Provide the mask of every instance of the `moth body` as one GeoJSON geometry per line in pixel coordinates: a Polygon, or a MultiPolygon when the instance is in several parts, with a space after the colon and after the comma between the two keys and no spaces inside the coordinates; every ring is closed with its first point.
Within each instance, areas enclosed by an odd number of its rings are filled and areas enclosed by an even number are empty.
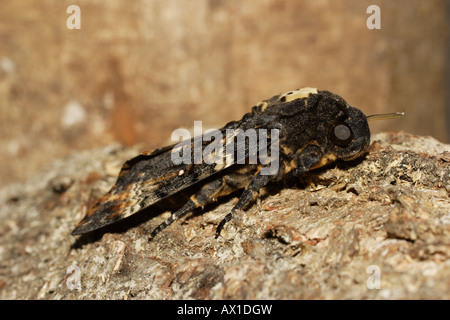
{"type": "MultiPolygon", "coordinates": [[[[238,201],[231,211],[217,226],[217,236],[236,211],[241,209],[258,195],[259,190],[270,182],[279,182],[289,175],[295,177],[338,160],[350,161],[366,153],[370,143],[370,132],[366,116],[359,110],[348,105],[346,101],[339,96],[327,91],[319,91],[313,88],[304,88],[277,95],[256,105],[241,120],[229,122],[220,131],[223,135],[219,148],[199,163],[195,163],[194,157],[196,142],[194,137],[183,145],[191,147],[190,162],[174,164],[172,152],[183,150],[180,146],[174,145],[143,153],[125,163],[115,184],[109,192],[99,199],[73,231],[73,235],[81,234],[98,229],[134,214],[160,201],[192,186],[199,185],[198,189],[181,208],[152,232],[151,237],[155,236],[174,221],[189,213],[239,189],[243,191],[238,201]],[[243,145],[233,144],[240,134],[244,134],[250,130],[267,133],[266,140],[258,139],[256,143],[243,145]],[[231,151],[220,156],[221,162],[209,163],[208,161],[220,151],[229,150],[225,147],[230,147],[231,151]],[[264,153],[264,148],[272,150],[263,157],[255,157],[264,153]],[[267,168],[277,168],[267,175],[267,168]],[[266,161],[251,162],[255,158],[266,161]],[[269,148],[277,146],[276,152],[269,148]],[[230,163],[230,157],[235,160],[230,163]]],[[[212,147],[210,137],[202,139],[201,151],[205,151],[212,147]]]]}

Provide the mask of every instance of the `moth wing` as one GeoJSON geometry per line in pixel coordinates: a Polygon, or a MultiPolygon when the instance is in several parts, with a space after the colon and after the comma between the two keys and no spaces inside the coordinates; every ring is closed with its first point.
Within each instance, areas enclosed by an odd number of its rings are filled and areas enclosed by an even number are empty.
{"type": "MultiPolygon", "coordinates": [[[[83,234],[100,228],[132,215],[143,209],[196,183],[222,170],[231,165],[201,163],[197,164],[174,164],[171,154],[176,145],[166,147],[143,153],[138,156],[127,161],[123,166],[116,183],[109,192],[99,199],[93,207],[89,209],[86,215],[73,231],[73,235],[83,234]]],[[[193,149],[193,140],[190,140],[192,151],[193,149]]]]}
{"type": "MultiPolygon", "coordinates": [[[[205,135],[202,136],[201,148],[202,152],[201,163],[194,164],[195,138],[184,142],[185,145],[190,145],[191,155],[189,164],[182,163],[175,164],[172,157],[172,152],[184,145],[178,144],[142,153],[138,156],[127,161],[122,168],[116,183],[109,192],[99,199],[93,207],[89,209],[83,220],[77,225],[72,234],[77,235],[95,230],[130,216],[153,204],[225,169],[235,164],[247,164],[249,158],[253,158],[261,152],[259,143],[246,145],[243,152],[239,152],[240,146],[234,141],[236,136],[240,134],[245,130],[252,128],[252,125],[242,124],[243,130],[226,131],[227,127],[220,129],[221,139],[210,142],[211,137],[204,139],[205,135]],[[204,149],[214,143],[218,143],[216,149],[219,155],[214,161],[203,156],[204,149]],[[233,150],[233,158],[229,159],[229,149],[233,150]],[[234,148],[229,147],[233,140],[234,148]]],[[[257,124],[256,128],[263,128],[267,127],[265,122],[257,124]]],[[[266,147],[270,146],[272,140],[269,133],[269,138],[266,147]]]]}

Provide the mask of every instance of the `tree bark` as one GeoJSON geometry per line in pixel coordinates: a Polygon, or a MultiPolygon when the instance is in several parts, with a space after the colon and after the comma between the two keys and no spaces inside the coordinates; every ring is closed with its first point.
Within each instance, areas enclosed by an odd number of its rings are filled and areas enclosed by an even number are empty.
{"type": "Polygon", "coordinates": [[[402,133],[383,133],[373,137],[369,154],[363,159],[350,163],[339,163],[307,175],[294,187],[270,186],[261,195],[261,202],[235,215],[222,232],[222,236],[215,240],[215,227],[236,202],[232,196],[174,223],[151,241],[147,241],[149,233],[171,213],[160,209],[151,208],[118,223],[110,228],[79,237],[73,237],[70,233],[90,205],[113,185],[123,162],[137,154],[138,147],[124,148],[115,146],[78,153],[53,163],[25,183],[10,186],[0,190],[0,299],[405,299],[450,299],[450,147],[431,138],[402,133]]]}

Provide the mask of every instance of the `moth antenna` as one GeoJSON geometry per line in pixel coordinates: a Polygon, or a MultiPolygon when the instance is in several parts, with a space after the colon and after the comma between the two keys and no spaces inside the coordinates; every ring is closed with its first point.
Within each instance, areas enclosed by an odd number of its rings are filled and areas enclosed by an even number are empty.
{"type": "Polygon", "coordinates": [[[394,113],[378,114],[366,116],[368,121],[377,120],[382,120],[398,118],[404,116],[405,112],[396,112],[394,113]]]}

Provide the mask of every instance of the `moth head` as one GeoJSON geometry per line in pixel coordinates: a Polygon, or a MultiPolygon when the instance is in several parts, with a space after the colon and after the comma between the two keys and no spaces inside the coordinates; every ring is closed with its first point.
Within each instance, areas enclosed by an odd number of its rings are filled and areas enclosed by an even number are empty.
{"type": "Polygon", "coordinates": [[[347,104],[343,110],[345,115],[338,121],[332,124],[329,133],[329,138],[332,144],[333,153],[336,157],[345,161],[349,161],[358,158],[368,151],[370,143],[370,131],[368,121],[375,120],[390,119],[400,117],[405,114],[402,112],[384,114],[372,115],[366,117],[359,109],[352,107],[347,104]]]}
{"type": "Polygon", "coordinates": [[[370,131],[366,117],[360,110],[346,105],[345,116],[331,125],[328,134],[332,147],[332,152],[337,158],[345,161],[349,161],[357,158],[367,152],[370,144],[370,131]]]}

